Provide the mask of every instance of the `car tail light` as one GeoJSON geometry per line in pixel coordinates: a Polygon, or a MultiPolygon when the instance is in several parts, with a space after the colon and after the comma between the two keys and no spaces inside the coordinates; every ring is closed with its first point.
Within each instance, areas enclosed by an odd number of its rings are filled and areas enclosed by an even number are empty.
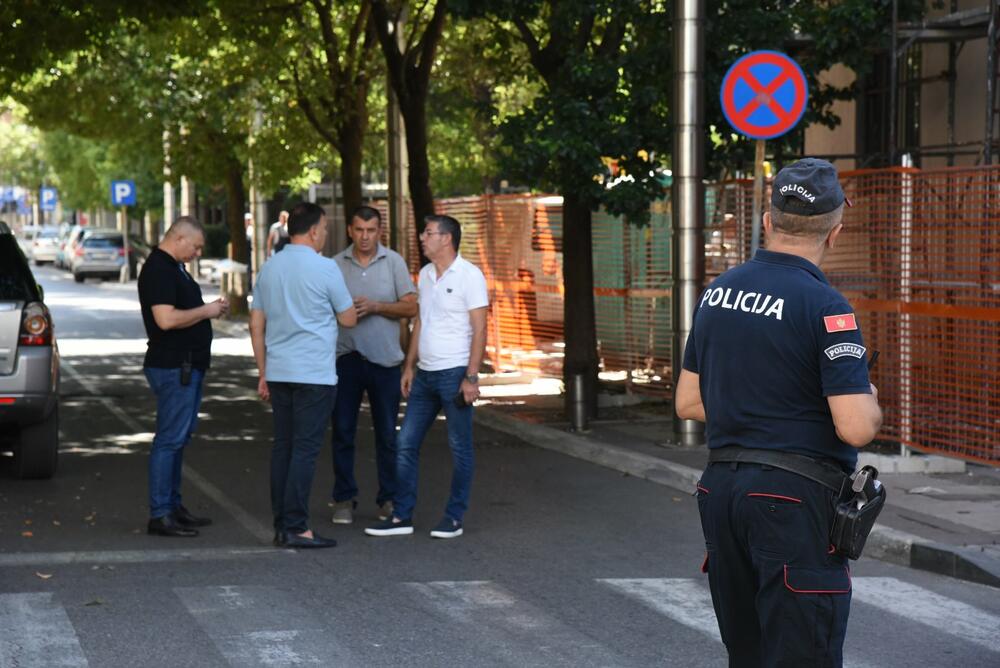
{"type": "Polygon", "coordinates": [[[82,247],[77,247],[74,252],[75,257],[81,257],[84,255],[84,251],[82,247]]]}
{"type": "Polygon", "coordinates": [[[118,248],[118,253],[119,257],[124,257],[125,255],[125,249],[123,248],[118,248]]]}
{"type": "Polygon", "coordinates": [[[24,307],[19,340],[20,345],[29,346],[37,346],[52,345],[52,326],[50,314],[46,306],[40,302],[31,302],[24,307]]]}

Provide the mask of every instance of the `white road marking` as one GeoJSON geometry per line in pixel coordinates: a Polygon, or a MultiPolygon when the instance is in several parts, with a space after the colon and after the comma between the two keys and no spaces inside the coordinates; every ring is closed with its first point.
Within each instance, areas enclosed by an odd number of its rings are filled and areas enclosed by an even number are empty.
{"type": "Polygon", "coordinates": [[[941,595],[916,585],[892,577],[863,577],[854,579],[853,594],[854,600],[904,618],[933,627],[934,629],[979,645],[995,652],[1000,652],[1000,617],[955,599],[941,595]]]}
{"type": "MultiPolygon", "coordinates": [[[[239,524],[259,541],[266,542],[271,540],[274,533],[254,516],[240,506],[198,472],[185,463],[182,470],[185,477],[234,518],[239,524]]],[[[123,424],[134,433],[141,433],[150,431],[115,404],[111,398],[101,395],[96,387],[87,380],[84,376],[67,364],[61,367],[89,393],[99,400],[102,405],[123,424]]]]}
{"type": "Polygon", "coordinates": [[[424,583],[405,583],[406,587],[419,594],[419,602],[430,609],[433,615],[442,613],[450,618],[447,624],[460,624],[459,636],[467,638],[483,649],[484,663],[493,663],[489,656],[502,665],[531,666],[619,666],[629,664],[625,659],[581,632],[567,626],[546,612],[520,600],[513,594],[499,585],[488,581],[443,581],[424,583]]]}
{"type": "Polygon", "coordinates": [[[722,643],[709,589],[690,579],[678,578],[650,578],[648,579],[601,579],[597,581],[616,589],[639,601],[659,613],[683,625],[700,632],[722,643]]]}
{"type": "Polygon", "coordinates": [[[309,623],[317,616],[304,609],[290,592],[274,587],[250,586],[177,588],[173,590],[231,666],[242,668],[313,665],[320,666],[360,665],[335,639],[329,629],[309,623]]]}
{"type": "MultiPolygon", "coordinates": [[[[693,579],[679,578],[651,578],[649,579],[602,579],[597,581],[614,588],[644,604],[655,611],[683,625],[700,632],[721,643],[721,638],[711,598],[711,594],[707,586],[693,579]]],[[[875,664],[870,664],[856,658],[845,658],[844,665],[853,668],[875,668],[875,664]]]]}
{"type": "Polygon", "coordinates": [[[280,550],[272,548],[254,548],[223,547],[186,550],[179,549],[101,551],[35,552],[10,553],[0,554],[0,567],[13,567],[88,564],[151,563],[181,561],[215,561],[280,554],[295,554],[294,550],[280,550]]]}
{"type": "Polygon", "coordinates": [[[73,667],[87,667],[88,663],[72,625],[64,609],[54,601],[52,593],[17,593],[0,595],[0,666],[26,668],[73,667]]]}

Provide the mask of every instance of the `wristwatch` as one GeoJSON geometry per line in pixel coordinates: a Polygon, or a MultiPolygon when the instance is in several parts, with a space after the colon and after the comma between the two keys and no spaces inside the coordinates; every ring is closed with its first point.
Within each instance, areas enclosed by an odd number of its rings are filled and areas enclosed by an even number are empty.
{"type": "Polygon", "coordinates": [[[477,384],[479,380],[479,378],[478,374],[468,374],[465,376],[465,380],[472,384],[477,384]]]}

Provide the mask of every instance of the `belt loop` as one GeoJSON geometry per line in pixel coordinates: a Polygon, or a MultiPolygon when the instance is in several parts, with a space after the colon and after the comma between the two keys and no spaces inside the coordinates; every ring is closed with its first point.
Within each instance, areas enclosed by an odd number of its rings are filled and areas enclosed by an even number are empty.
{"type": "Polygon", "coordinates": [[[739,467],[739,462],[735,461],[730,462],[730,467],[731,471],[737,471],[739,467]]]}

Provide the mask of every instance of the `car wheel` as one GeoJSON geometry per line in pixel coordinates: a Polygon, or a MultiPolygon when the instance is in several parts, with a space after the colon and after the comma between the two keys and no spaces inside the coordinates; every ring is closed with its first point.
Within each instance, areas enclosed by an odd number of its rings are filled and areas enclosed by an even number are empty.
{"type": "Polygon", "coordinates": [[[21,428],[19,440],[14,449],[13,467],[15,477],[22,479],[48,479],[54,475],[57,467],[59,440],[59,411],[58,403],[48,416],[42,422],[21,428]]]}
{"type": "Polygon", "coordinates": [[[83,274],[75,273],[73,275],[75,282],[79,283],[83,283],[85,279],[85,277],[83,274]]]}

